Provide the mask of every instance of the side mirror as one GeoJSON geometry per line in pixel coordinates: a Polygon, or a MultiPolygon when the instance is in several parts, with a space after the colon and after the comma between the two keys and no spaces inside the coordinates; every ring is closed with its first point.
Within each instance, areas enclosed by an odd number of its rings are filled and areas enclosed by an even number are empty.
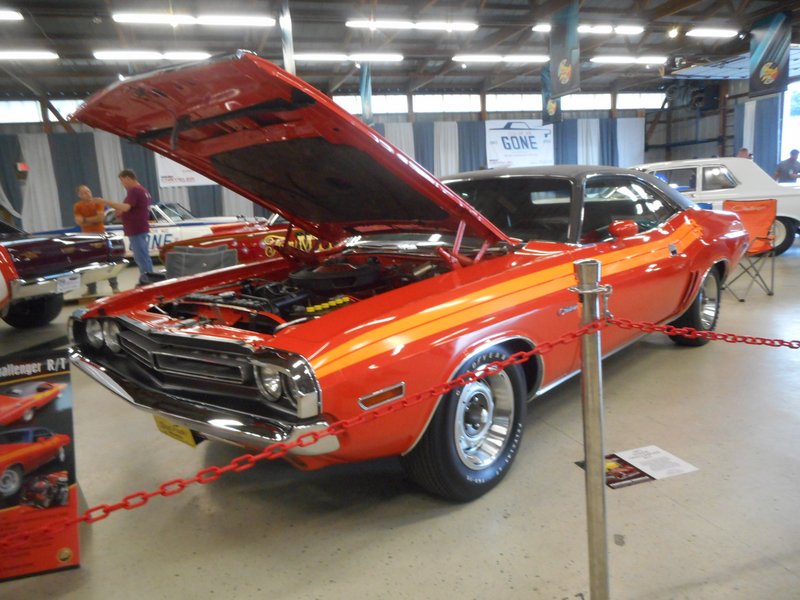
{"type": "Polygon", "coordinates": [[[623,238],[635,235],[639,233],[639,226],[635,221],[629,220],[614,220],[609,227],[609,233],[616,238],[623,238]]]}

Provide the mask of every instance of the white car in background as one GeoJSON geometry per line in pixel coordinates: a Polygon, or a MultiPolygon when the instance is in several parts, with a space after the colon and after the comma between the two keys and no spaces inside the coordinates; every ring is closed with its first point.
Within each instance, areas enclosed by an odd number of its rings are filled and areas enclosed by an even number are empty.
{"type": "Polygon", "coordinates": [[[752,160],[747,158],[722,157],[715,158],[668,161],[644,164],[632,167],[648,172],[665,181],[672,187],[694,201],[711,204],[714,209],[721,209],[724,200],[752,200],[777,199],[777,219],[775,225],[775,238],[776,254],[781,254],[790,248],[794,242],[800,223],[800,189],[779,184],[752,160]]]}
{"type": "MultiPolygon", "coordinates": [[[[149,206],[149,252],[151,256],[157,257],[162,246],[171,243],[216,233],[223,233],[230,228],[234,228],[246,222],[245,217],[230,217],[224,216],[200,218],[194,216],[184,207],[176,203],[160,203],[149,206]]],[[[106,232],[123,238],[125,242],[126,256],[131,256],[128,238],[124,236],[121,222],[114,211],[110,209],[105,216],[106,232]]],[[[253,218],[252,221],[265,220],[253,218]]]]}

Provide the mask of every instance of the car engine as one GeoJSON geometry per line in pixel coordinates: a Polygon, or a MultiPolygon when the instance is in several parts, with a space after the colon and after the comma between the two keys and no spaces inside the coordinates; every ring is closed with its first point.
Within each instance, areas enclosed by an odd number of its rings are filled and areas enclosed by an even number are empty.
{"type": "Polygon", "coordinates": [[[314,264],[303,266],[291,272],[286,280],[248,279],[234,286],[201,290],[161,304],[150,310],[193,324],[200,322],[226,325],[259,333],[274,334],[283,325],[317,317],[342,307],[432,276],[445,270],[441,264],[432,260],[419,261],[388,259],[383,260],[374,256],[339,256],[314,264]]]}

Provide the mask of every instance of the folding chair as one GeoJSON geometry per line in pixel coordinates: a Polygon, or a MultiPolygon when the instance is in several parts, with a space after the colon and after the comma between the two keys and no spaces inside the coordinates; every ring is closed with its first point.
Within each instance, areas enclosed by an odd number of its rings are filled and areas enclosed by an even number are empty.
{"type": "Polygon", "coordinates": [[[746,296],[754,284],[758,284],[765,293],[771,297],[774,293],[774,262],[775,256],[774,247],[774,233],[773,228],[776,217],[777,202],[775,199],[744,201],[727,200],[723,202],[723,209],[737,214],[750,235],[748,248],[739,265],[740,269],[738,273],[726,283],[726,287],[740,302],[744,302],[746,296]],[[750,281],[744,293],[740,296],[731,288],[731,284],[744,276],[748,277],[750,281]],[[768,262],[770,271],[768,284],[762,273],[768,262]]]}

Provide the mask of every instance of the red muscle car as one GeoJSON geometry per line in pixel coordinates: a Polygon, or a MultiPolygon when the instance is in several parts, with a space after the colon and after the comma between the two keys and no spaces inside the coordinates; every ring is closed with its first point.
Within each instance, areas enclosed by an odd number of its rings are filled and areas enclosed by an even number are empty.
{"type": "Polygon", "coordinates": [[[33,418],[35,411],[40,409],[58,397],[67,384],[44,382],[25,382],[16,384],[9,388],[0,390],[0,425],[7,426],[19,420],[29,421],[33,418]]]}
{"type": "MultiPolygon", "coordinates": [[[[579,328],[573,261],[592,258],[601,261],[603,281],[614,286],[609,308],[620,317],[712,329],[717,321],[721,284],[744,252],[747,235],[734,214],[701,210],[667,185],[644,173],[608,167],[562,166],[465,174],[442,183],[324,95],[274,65],[247,52],[126,79],[91,98],[77,114],[77,120],[136,141],[227,186],[332,246],[316,254],[283,245],[280,258],[229,267],[194,277],[161,282],[100,301],[76,313],[70,321],[73,362],[126,401],[184,428],[190,440],[213,438],[253,449],[288,440],[419,392],[579,328]]],[[[286,457],[300,469],[399,455],[411,478],[428,491],[460,502],[476,498],[496,485],[508,471],[521,442],[527,402],[579,370],[579,344],[569,344],[456,390],[293,450],[286,457]]],[[[635,331],[610,328],[602,334],[606,354],[636,339],[635,331]]]]}
{"type": "Polygon", "coordinates": [[[46,428],[34,427],[17,429],[0,432],[0,497],[12,496],[18,492],[22,484],[23,476],[56,459],[60,462],[64,462],[66,455],[65,447],[72,441],[68,435],[55,433],[46,428]]]}

